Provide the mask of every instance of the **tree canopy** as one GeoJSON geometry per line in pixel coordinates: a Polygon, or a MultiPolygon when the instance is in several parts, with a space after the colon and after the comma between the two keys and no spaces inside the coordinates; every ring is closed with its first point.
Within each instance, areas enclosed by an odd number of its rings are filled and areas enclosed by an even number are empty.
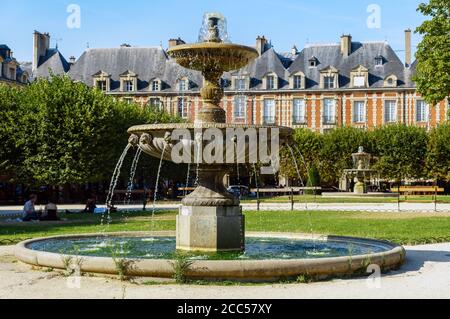
{"type": "Polygon", "coordinates": [[[423,35],[423,40],[418,46],[416,56],[418,62],[417,67],[417,73],[414,79],[417,85],[418,90],[423,96],[427,103],[434,105],[450,96],[450,1],[446,0],[430,0],[428,4],[423,3],[419,5],[418,11],[431,19],[424,21],[422,25],[417,28],[416,32],[423,35]]]}
{"type": "Polygon", "coordinates": [[[79,184],[104,181],[110,177],[115,165],[127,142],[128,137],[127,130],[132,125],[173,121],[177,120],[156,109],[144,109],[139,106],[119,101],[81,83],[77,83],[65,76],[54,76],[49,79],[41,79],[24,88],[12,88],[0,85],[0,140],[0,163],[2,171],[12,177],[13,181],[20,182],[30,186],[79,184]]]}

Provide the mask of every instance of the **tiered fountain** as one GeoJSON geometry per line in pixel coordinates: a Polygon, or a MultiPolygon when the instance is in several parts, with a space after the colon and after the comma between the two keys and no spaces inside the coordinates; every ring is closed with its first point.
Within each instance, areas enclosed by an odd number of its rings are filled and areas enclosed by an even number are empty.
{"type": "MultiPolygon", "coordinates": [[[[322,276],[353,273],[362,269],[369,259],[374,264],[387,268],[401,265],[404,259],[404,251],[402,247],[386,242],[353,238],[291,234],[245,233],[245,221],[238,199],[227,193],[223,184],[223,176],[235,167],[236,163],[201,163],[195,151],[200,141],[193,135],[211,128],[224,132],[231,128],[235,129],[264,128],[257,125],[226,124],[226,113],[219,105],[224,93],[219,81],[224,72],[240,69],[259,56],[253,48],[223,42],[221,37],[223,21],[220,15],[210,14],[207,20],[206,31],[201,43],[182,45],[171,48],[167,53],[181,66],[202,72],[205,80],[201,93],[203,105],[194,123],[144,125],[130,128],[130,143],[149,155],[169,161],[173,160],[172,152],[175,146],[173,131],[180,129],[188,130],[191,134],[181,142],[192,151],[191,163],[197,163],[198,185],[195,191],[184,199],[178,215],[176,233],[138,233],[102,234],[39,239],[24,242],[17,245],[16,254],[18,259],[31,265],[56,268],[65,268],[61,251],[69,255],[73,246],[77,244],[82,255],[81,271],[112,274],[117,273],[117,269],[108,246],[127,243],[131,249],[123,251],[122,258],[134,259],[133,267],[127,270],[130,276],[170,277],[174,273],[172,257],[175,250],[189,251],[195,261],[186,273],[190,278],[253,280],[270,280],[297,276],[303,274],[322,276]]],[[[263,126],[269,131],[279,132],[280,143],[289,143],[292,130],[284,127],[263,126]]],[[[248,154],[249,140],[237,151],[248,154]]],[[[250,156],[244,155],[245,161],[250,164],[250,156]]],[[[228,152],[224,144],[223,151],[228,152]]]]}
{"type": "Polygon", "coordinates": [[[354,162],[354,168],[344,170],[344,173],[346,176],[356,180],[356,183],[354,189],[354,195],[362,195],[367,193],[366,182],[377,172],[370,168],[370,162],[372,157],[371,154],[365,152],[363,146],[359,147],[359,148],[357,153],[352,154],[353,164],[354,162]]]}

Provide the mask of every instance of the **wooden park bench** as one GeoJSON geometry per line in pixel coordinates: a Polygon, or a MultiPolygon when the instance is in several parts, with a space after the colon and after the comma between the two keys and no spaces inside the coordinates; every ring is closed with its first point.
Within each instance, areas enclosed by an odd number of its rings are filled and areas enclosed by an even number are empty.
{"type": "Polygon", "coordinates": [[[404,195],[406,200],[407,200],[408,196],[426,195],[430,196],[430,194],[433,198],[433,200],[437,200],[438,193],[439,194],[444,193],[445,189],[444,188],[440,188],[436,186],[401,186],[403,187],[398,187],[392,188],[392,191],[395,192],[399,193],[399,195],[404,195]]]}

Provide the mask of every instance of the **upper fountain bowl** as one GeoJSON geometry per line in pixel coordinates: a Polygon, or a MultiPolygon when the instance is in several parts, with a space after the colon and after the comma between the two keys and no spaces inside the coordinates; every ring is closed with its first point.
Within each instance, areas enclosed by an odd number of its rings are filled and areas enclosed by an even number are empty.
{"type": "Polygon", "coordinates": [[[202,43],[188,44],[175,46],[168,50],[168,54],[171,58],[175,59],[176,63],[186,68],[196,70],[205,73],[211,72],[211,70],[216,70],[222,74],[222,72],[227,72],[243,68],[258,57],[258,52],[253,48],[241,45],[219,42],[204,42],[202,43]]]}

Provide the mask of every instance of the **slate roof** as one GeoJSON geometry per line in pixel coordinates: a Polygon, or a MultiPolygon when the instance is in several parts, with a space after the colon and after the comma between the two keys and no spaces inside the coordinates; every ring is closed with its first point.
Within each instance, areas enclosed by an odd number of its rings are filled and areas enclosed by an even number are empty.
{"type": "Polygon", "coordinates": [[[75,80],[81,81],[92,87],[93,83],[93,75],[101,71],[108,73],[111,77],[111,91],[118,91],[120,87],[120,75],[128,71],[136,73],[138,77],[138,91],[148,91],[150,81],[154,79],[161,79],[164,91],[177,91],[176,85],[177,80],[183,77],[189,78],[190,82],[190,89],[197,90],[201,86],[203,79],[200,73],[188,70],[179,66],[169,59],[164,50],[159,47],[150,48],[120,47],[122,48],[98,49],[87,49],[71,68],[68,74],[75,80]]]}
{"type": "Polygon", "coordinates": [[[320,81],[320,71],[328,66],[332,66],[339,70],[339,82],[340,88],[348,88],[350,84],[350,71],[359,65],[366,67],[369,71],[369,85],[376,88],[384,86],[384,79],[390,75],[397,75],[399,87],[405,86],[405,76],[404,72],[405,68],[403,64],[389,44],[385,42],[364,43],[352,42],[352,52],[348,57],[344,57],[341,53],[339,44],[333,45],[312,45],[304,48],[288,70],[289,74],[293,74],[299,71],[303,72],[306,77],[306,89],[318,89],[320,81]],[[313,57],[317,57],[318,64],[316,68],[309,67],[309,61],[313,57]],[[383,66],[375,66],[375,58],[382,55],[384,62],[383,66]]]}
{"type": "MultiPolygon", "coordinates": [[[[320,71],[327,67],[333,67],[339,70],[339,88],[350,88],[350,71],[360,65],[369,70],[369,83],[371,88],[383,88],[386,76],[395,75],[398,79],[398,87],[415,87],[410,78],[415,69],[415,63],[409,69],[405,68],[402,62],[387,42],[372,42],[366,43],[352,42],[352,53],[346,58],[340,53],[340,44],[316,45],[308,45],[299,54],[287,53],[277,53],[272,46],[258,58],[246,67],[231,74],[225,74],[223,83],[226,89],[230,89],[230,78],[232,74],[249,74],[251,79],[250,90],[262,90],[262,80],[269,73],[275,73],[278,77],[280,90],[289,90],[289,77],[299,71],[303,72],[306,77],[306,89],[319,90],[320,71]],[[314,57],[319,62],[316,68],[309,66],[309,60],[314,57]],[[381,56],[384,62],[382,66],[376,66],[376,58],[381,56]]],[[[48,76],[48,68],[52,68],[55,74],[66,72],[75,80],[83,82],[91,86],[93,85],[93,75],[101,71],[108,73],[111,77],[111,92],[119,92],[120,86],[120,75],[128,71],[138,75],[138,85],[137,90],[141,92],[149,91],[150,82],[154,79],[161,79],[163,92],[173,92],[177,91],[176,83],[179,78],[186,77],[190,79],[190,91],[197,91],[202,87],[203,79],[200,73],[183,68],[170,59],[162,47],[143,48],[129,47],[102,49],[88,49],[71,67],[57,50],[40,65],[37,73],[41,76],[48,76]]]]}
{"type": "Polygon", "coordinates": [[[58,75],[63,74],[69,71],[70,65],[61,53],[56,49],[50,49],[46,51],[46,55],[41,57],[39,60],[38,67],[32,76],[35,78],[44,77],[50,77],[50,69],[53,74],[58,75]]]}

